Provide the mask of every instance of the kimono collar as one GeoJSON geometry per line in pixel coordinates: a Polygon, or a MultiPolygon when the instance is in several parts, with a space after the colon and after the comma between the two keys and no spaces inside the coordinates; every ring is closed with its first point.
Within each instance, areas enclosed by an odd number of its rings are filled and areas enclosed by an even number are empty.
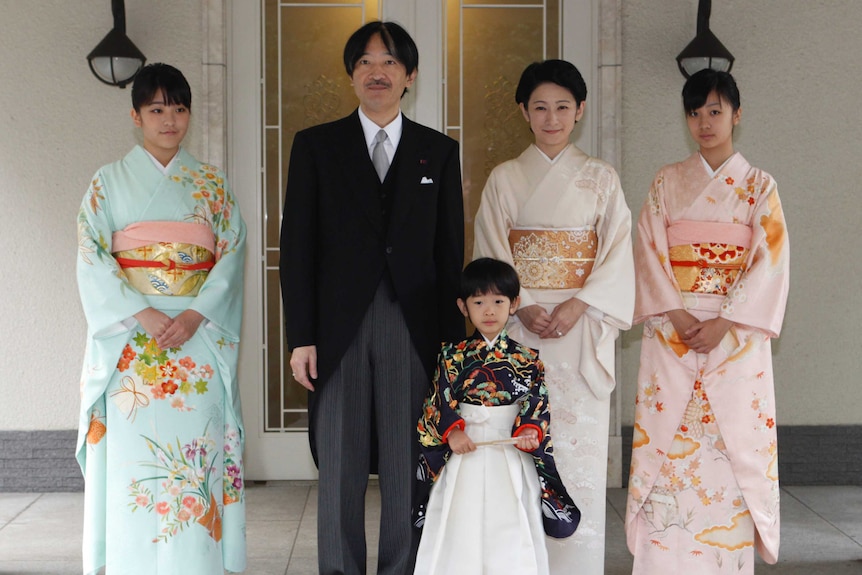
{"type": "Polygon", "coordinates": [[[546,154],[537,146],[533,143],[532,145],[541,156],[552,165],[559,161],[572,145],[573,144],[569,143],[552,159],[546,154]]]}
{"type": "Polygon", "coordinates": [[[166,166],[163,166],[160,161],[156,159],[157,158],[142,146],[141,147],[147,155],[152,161],[157,169],[164,175],[166,175],[175,162],[177,158],[180,154],[180,150],[178,149],[176,154],[174,155],[166,166]]]}
{"type": "Polygon", "coordinates": [[[484,344],[489,350],[498,349],[502,351],[506,351],[508,347],[508,343],[509,337],[505,328],[492,340],[489,340],[477,330],[474,333],[472,337],[476,342],[477,347],[480,347],[484,344]]]}
{"type": "Polygon", "coordinates": [[[701,153],[697,152],[705,169],[711,178],[713,178],[725,168],[731,160],[738,153],[735,152],[724,161],[717,169],[713,170],[701,153]]]}

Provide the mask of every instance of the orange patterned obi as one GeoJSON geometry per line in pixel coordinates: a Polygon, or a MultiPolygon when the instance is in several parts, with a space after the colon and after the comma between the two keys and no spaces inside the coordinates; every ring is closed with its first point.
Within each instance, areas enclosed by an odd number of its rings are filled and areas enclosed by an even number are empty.
{"type": "Polygon", "coordinates": [[[591,226],[573,229],[543,229],[515,228],[510,230],[508,238],[515,268],[523,287],[533,289],[564,289],[581,288],[590,274],[595,261],[598,241],[595,229],[591,226]]]}
{"type": "Polygon", "coordinates": [[[212,230],[206,225],[177,222],[140,222],[114,233],[112,243],[114,250],[113,255],[130,285],[145,295],[196,296],[215,264],[212,230]],[[174,241],[154,241],[156,237],[174,241]]]}
{"type": "Polygon", "coordinates": [[[681,291],[686,292],[721,295],[726,295],[728,291],[745,265],[749,250],[751,232],[749,227],[739,224],[682,221],[668,227],[669,258],[673,273],[681,291]],[[691,241],[697,239],[703,240],[707,237],[715,241],[691,241]]]}

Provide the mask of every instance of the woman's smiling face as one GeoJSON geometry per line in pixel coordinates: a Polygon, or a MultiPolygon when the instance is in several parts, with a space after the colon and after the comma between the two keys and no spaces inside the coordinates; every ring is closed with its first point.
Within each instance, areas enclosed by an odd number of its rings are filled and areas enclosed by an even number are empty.
{"type": "Polygon", "coordinates": [[[546,82],[535,88],[526,106],[522,104],[521,109],[525,118],[529,123],[535,138],[536,146],[552,159],[568,145],[570,136],[576,123],[584,114],[585,102],[577,105],[574,95],[566,88],[554,83],[546,82]]]}

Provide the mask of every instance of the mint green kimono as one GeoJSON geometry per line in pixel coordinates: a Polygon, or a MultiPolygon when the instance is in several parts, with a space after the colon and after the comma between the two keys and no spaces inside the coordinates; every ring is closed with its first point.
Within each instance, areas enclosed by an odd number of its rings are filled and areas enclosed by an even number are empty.
{"type": "Polygon", "coordinates": [[[85,196],[78,217],[79,254],[77,264],[78,287],[88,324],[87,344],[81,382],[81,411],[76,455],[85,477],[85,510],[83,544],[84,574],[94,574],[104,565],[109,573],[136,574],[175,573],[209,575],[227,570],[241,573],[246,566],[245,507],[242,454],[244,434],[236,373],[242,308],[245,224],[222,171],[201,163],[181,148],[165,175],[139,145],[122,160],[98,170],[85,196]],[[146,295],[132,286],[112,253],[112,234],[139,222],[180,222],[204,224],[212,229],[215,263],[195,296],[146,295]],[[187,309],[195,309],[205,317],[195,334],[179,348],[161,349],[133,316],[150,306],[172,317],[187,309]]]}

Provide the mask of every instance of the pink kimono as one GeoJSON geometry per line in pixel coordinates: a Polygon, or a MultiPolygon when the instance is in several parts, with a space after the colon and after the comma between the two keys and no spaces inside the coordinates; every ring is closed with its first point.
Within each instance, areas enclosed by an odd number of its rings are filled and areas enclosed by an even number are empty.
{"type": "Polygon", "coordinates": [[[637,292],[634,322],[644,322],[626,519],[627,545],[635,556],[634,573],[754,573],[754,546],[766,562],[775,563],[779,546],[779,497],[774,393],[770,338],[779,336],[789,285],[789,247],[784,219],[775,181],[736,153],[711,176],[699,152],[684,161],[659,170],[639,219],[636,253],[637,292]],[[719,345],[708,354],[697,354],[681,341],[666,313],[683,308],[702,321],[719,316],[735,322],[719,345]]]}

